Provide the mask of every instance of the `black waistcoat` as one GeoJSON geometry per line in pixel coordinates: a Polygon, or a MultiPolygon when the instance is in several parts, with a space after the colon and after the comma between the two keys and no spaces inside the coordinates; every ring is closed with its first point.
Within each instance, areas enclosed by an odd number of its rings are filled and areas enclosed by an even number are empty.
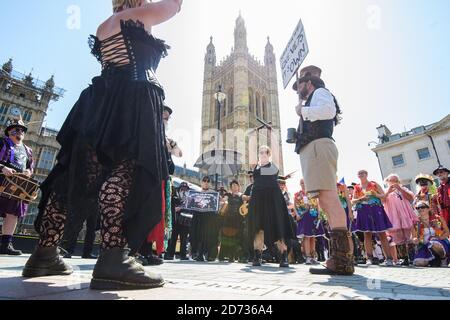
{"type": "MultiPolygon", "coordinates": [[[[304,121],[302,117],[299,121],[303,121],[303,133],[300,133],[300,123],[297,132],[297,140],[296,145],[295,152],[299,154],[302,148],[311,142],[318,139],[324,138],[328,138],[333,139],[332,137],[334,129],[334,119],[326,120],[320,120],[312,122],[310,121],[304,121]]],[[[305,104],[306,108],[310,106],[313,96],[317,90],[317,88],[309,97],[305,104]]]]}

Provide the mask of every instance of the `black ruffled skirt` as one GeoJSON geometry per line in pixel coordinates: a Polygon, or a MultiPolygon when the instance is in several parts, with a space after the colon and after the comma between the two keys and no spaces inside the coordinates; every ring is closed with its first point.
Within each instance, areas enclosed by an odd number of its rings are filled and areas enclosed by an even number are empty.
{"type": "Polygon", "coordinates": [[[220,223],[220,216],[216,214],[210,213],[195,213],[192,220],[191,233],[191,241],[193,245],[194,249],[198,249],[200,245],[209,249],[213,247],[217,247],[219,239],[220,223]]]}
{"type": "Polygon", "coordinates": [[[101,183],[94,185],[88,183],[90,154],[94,153],[106,175],[108,170],[126,160],[133,160],[135,167],[133,171],[132,184],[125,208],[123,226],[125,236],[131,249],[138,250],[148,234],[162,220],[162,181],[168,177],[167,158],[165,151],[164,125],[162,120],[164,93],[162,88],[146,80],[139,81],[131,80],[131,70],[126,67],[111,69],[94,78],[91,85],[84,90],[68,116],[59,133],[57,139],[61,146],[56,165],[42,185],[42,198],[39,205],[39,214],[35,224],[36,230],[39,230],[42,216],[50,195],[54,193],[57,199],[65,204],[67,211],[67,220],[66,225],[70,226],[72,221],[85,218],[94,210],[98,210],[98,199],[101,183]]]}
{"type": "Polygon", "coordinates": [[[264,231],[264,241],[267,247],[271,247],[276,242],[283,239],[287,244],[292,239],[296,238],[294,229],[290,219],[287,206],[284,197],[279,188],[266,188],[264,189],[254,189],[249,204],[249,211],[248,215],[249,227],[249,237],[254,238],[259,231],[264,231]]]}

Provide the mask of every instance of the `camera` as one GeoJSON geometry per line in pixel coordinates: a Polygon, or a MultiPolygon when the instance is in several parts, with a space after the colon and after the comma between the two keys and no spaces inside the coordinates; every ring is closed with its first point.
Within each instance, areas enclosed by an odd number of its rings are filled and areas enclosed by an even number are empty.
{"type": "Polygon", "coordinates": [[[287,138],[286,142],[289,144],[295,144],[297,141],[297,129],[295,128],[289,128],[287,132],[287,138]]]}

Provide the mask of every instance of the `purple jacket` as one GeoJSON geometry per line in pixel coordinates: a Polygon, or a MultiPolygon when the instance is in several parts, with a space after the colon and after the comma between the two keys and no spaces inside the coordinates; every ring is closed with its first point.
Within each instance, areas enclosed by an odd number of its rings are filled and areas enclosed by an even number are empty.
{"type": "MultiPolygon", "coordinates": [[[[0,163],[7,165],[14,162],[14,144],[9,137],[2,137],[4,138],[0,138],[0,163]]],[[[34,162],[33,158],[32,149],[27,146],[24,144],[28,158],[26,168],[30,170],[31,170],[32,174],[34,170],[34,162]]]]}

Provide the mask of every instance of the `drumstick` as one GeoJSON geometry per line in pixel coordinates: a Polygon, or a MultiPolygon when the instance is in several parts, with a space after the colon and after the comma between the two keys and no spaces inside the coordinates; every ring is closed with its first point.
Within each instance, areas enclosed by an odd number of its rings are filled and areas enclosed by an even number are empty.
{"type": "Polygon", "coordinates": [[[292,178],[293,177],[291,176],[298,172],[298,170],[295,171],[283,177],[285,179],[283,180],[288,179],[292,178]]]}

